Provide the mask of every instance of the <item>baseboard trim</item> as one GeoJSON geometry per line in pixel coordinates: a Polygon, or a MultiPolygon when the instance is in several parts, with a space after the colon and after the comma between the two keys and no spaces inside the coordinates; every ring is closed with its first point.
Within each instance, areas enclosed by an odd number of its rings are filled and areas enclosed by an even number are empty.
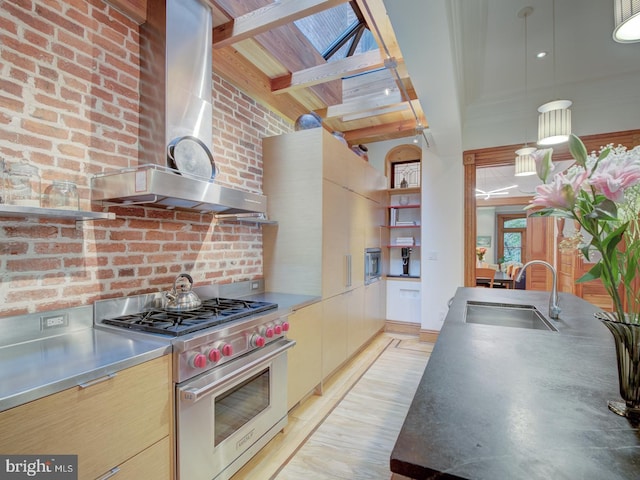
{"type": "Polygon", "coordinates": [[[419,333],[419,342],[435,343],[437,340],[439,333],[439,331],[431,330],[423,330],[421,329],[419,333]]]}
{"type": "Polygon", "coordinates": [[[403,322],[401,321],[387,320],[385,322],[385,332],[389,332],[407,334],[419,336],[421,324],[417,323],[403,322]]]}

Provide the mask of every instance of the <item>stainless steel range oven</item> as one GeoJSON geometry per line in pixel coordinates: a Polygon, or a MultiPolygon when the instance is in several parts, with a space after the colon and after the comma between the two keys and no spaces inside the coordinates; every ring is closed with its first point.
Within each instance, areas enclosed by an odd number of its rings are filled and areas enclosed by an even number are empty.
{"type": "Polygon", "coordinates": [[[286,378],[287,362],[285,351],[290,345],[285,341],[272,343],[260,351],[251,353],[231,364],[226,365],[179,385],[177,389],[177,433],[179,478],[193,480],[227,479],[243,465],[279,431],[287,424],[286,378]]]}
{"type": "Polygon", "coordinates": [[[124,329],[130,335],[153,335],[171,342],[173,351],[173,372],[176,400],[176,463],[178,480],[227,480],[287,424],[287,350],[296,344],[285,337],[289,327],[287,320],[273,303],[223,298],[205,299],[199,308],[186,312],[169,312],[161,307],[163,299],[160,293],[95,302],[94,317],[99,328],[124,329]]]}

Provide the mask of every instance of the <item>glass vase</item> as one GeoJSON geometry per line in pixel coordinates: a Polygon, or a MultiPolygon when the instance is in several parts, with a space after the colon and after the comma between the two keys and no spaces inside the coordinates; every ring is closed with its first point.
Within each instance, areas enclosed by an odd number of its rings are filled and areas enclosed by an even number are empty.
{"type": "Polygon", "coordinates": [[[609,330],[613,336],[616,349],[618,374],[620,394],[625,403],[609,400],[608,405],[610,410],[619,415],[627,417],[640,418],[640,324],[620,322],[614,313],[606,312],[599,312],[596,316],[609,330]]]}

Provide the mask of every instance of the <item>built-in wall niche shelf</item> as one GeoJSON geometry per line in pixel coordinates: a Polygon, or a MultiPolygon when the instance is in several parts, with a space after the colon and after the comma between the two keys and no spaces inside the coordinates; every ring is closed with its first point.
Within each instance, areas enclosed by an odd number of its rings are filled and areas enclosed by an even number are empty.
{"type": "Polygon", "coordinates": [[[55,209],[30,206],[10,205],[0,204],[0,216],[13,217],[31,217],[48,218],[73,219],[77,222],[83,221],[102,220],[113,220],[116,218],[115,213],[107,212],[98,212],[77,210],[55,209]]]}
{"type": "Polygon", "coordinates": [[[274,220],[269,220],[265,214],[259,213],[261,214],[218,214],[214,217],[219,220],[219,224],[242,223],[253,224],[257,226],[264,225],[276,225],[278,222],[274,220]]]}
{"type": "Polygon", "coordinates": [[[420,225],[420,205],[412,204],[408,204],[404,205],[393,205],[389,206],[389,216],[388,227],[412,227],[420,225]]]}
{"type": "Polygon", "coordinates": [[[407,188],[393,188],[387,189],[388,194],[399,195],[403,195],[420,194],[421,192],[421,188],[419,187],[411,187],[407,188]]]}

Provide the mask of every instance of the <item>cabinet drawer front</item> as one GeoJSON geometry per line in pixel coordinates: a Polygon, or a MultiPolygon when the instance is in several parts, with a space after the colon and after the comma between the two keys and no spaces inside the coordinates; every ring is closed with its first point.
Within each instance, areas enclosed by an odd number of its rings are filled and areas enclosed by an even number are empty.
{"type": "Polygon", "coordinates": [[[144,450],[118,467],[111,476],[110,473],[99,476],[97,480],[135,480],[149,479],[158,480],[172,480],[171,446],[170,437],[165,438],[144,450]]]}
{"type": "Polygon", "coordinates": [[[142,450],[169,435],[171,426],[172,404],[171,359],[169,354],[151,361],[120,371],[114,377],[83,387],[75,387],[0,413],[0,431],[5,432],[0,439],[0,451],[6,454],[78,454],[79,479],[95,479],[115,466],[121,464],[142,450]]]}

